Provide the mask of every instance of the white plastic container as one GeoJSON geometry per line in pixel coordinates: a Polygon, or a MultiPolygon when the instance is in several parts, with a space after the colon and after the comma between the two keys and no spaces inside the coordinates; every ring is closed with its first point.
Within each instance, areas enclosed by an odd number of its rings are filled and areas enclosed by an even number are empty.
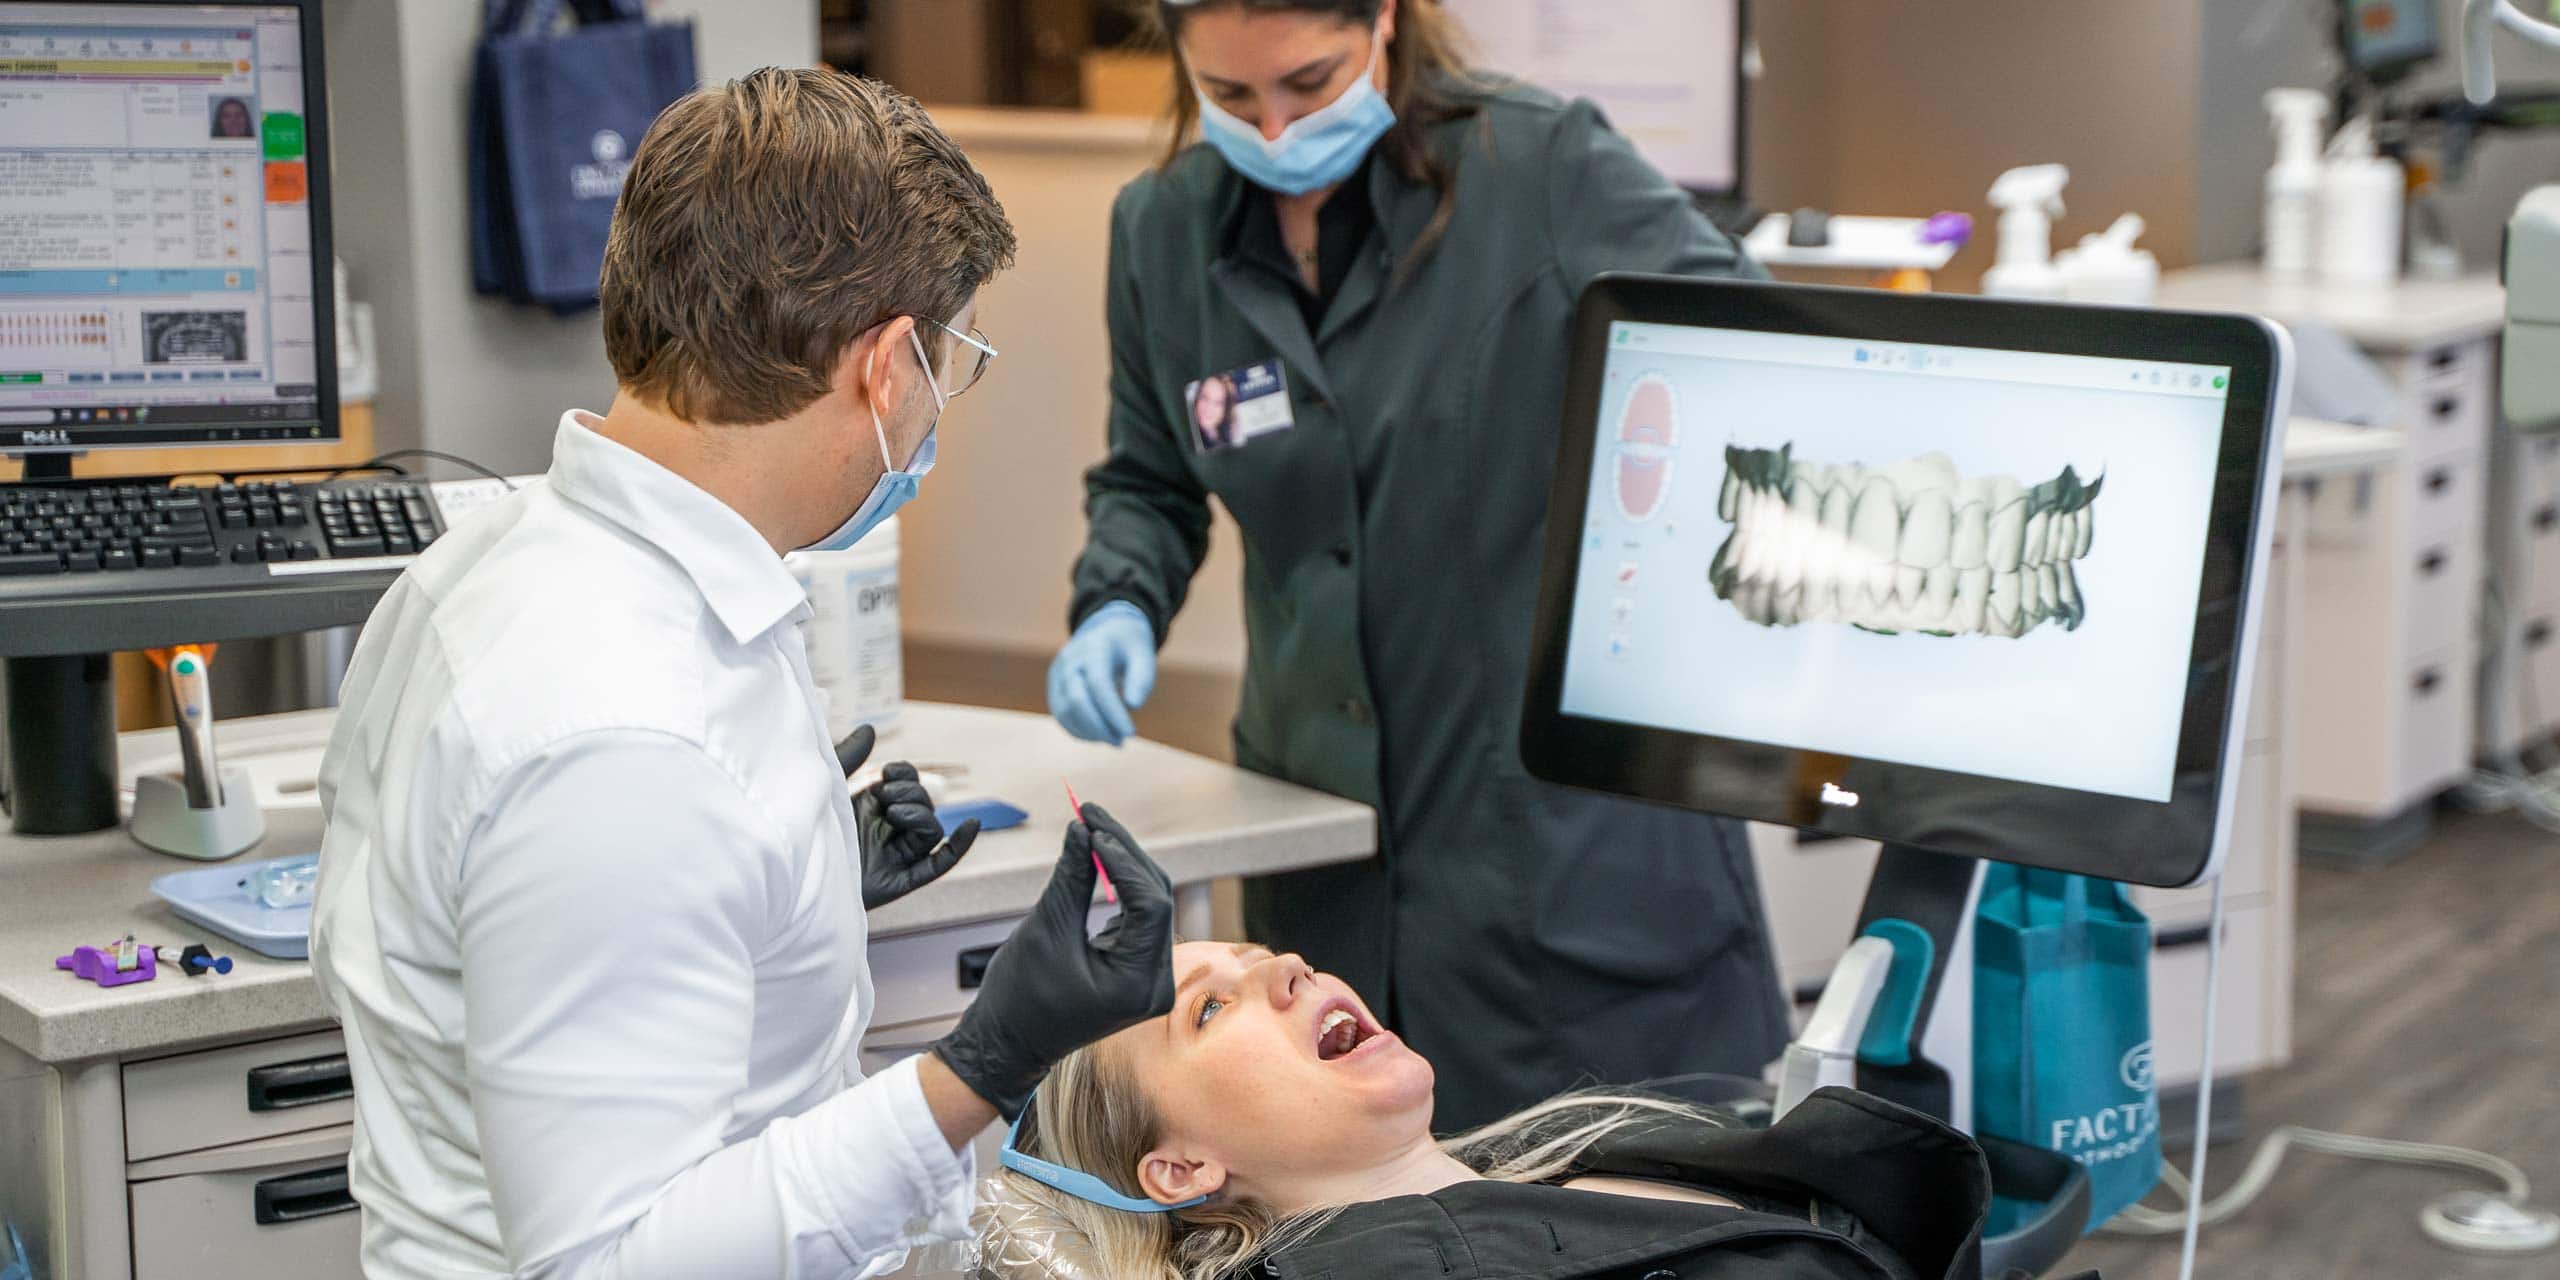
{"type": "Polygon", "coordinates": [[[2321,176],[2319,215],[2319,273],[2324,283],[2366,285],[2392,282],[2399,274],[2406,181],[2401,165],[2376,153],[2368,119],[2349,120],[2332,142],[2321,176]]]}
{"type": "Polygon", "coordinates": [[[2262,224],[2264,268],[2272,275],[2299,278],[2312,273],[2317,243],[2317,214],[2322,173],[2320,160],[2321,134],[2328,107],[2326,96],[2317,91],[2298,88],[2271,89],[2264,99],[2278,140],[2278,157],[2266,174],[2262,224]]]}
{"type": "Polygon", "coordinates": [[[2082,237],[2077,247],[2057,254],[2055,266],[2062,280],[2062,296],[2069,301],[2136,306],[2148,304],[2156,293],[2160,272],[2155,255],[2133,246],[2147,225],[2139,215],[2129,212],[2120,216],[2105,232],[2082,237]]]}
{"type": "Polygon", "coordinates": [[[805,644],[813,676],[826,701],[829,737],[840,740],[859,725],[868,723],[885,739],[894,729],[903,699],[902,647],[898,602],[899,525],[893,516],[871,531],[851,550],[836,552],[793,551],[784,562],[808,593],[813,615],[806,628],[805,644]]]}

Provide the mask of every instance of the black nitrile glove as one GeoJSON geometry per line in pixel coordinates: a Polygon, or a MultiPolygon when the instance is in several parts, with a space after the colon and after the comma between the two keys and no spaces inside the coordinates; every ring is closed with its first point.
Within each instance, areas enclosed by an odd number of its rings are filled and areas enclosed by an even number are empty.
{"type": "MultiPolygon", "coordinates": [[[[892,902],[948,872],[972,845],[981,827],[977,819],[966,821],[946,839],[931,800],[912,765],[900,761],[883,767],[881,781],[855,794],[852,801],[861,849],[863,902],[867,911],[892,902]]],[[[862,766],[877,739],[870,725],[862,725],[836,746],[837,759],[848,778],[862,766]]]]}
{"type": "Polygon", "coordinates": [[[1172,1009],[1175,985],[1171,957],[1174,903],[1170,879],[1105,810],[1089,803],[1067,831],[1062,855],[1041,898],[992,960],[978,996],[934,1051],[961,1081],[1011,1121],[1019,1116],[1036,1085],[1050,1067],[1073,1050],[1172,1009]],[[1087,938],[1086,925],[1096,881],[1097,854],[1120,895],[1121,915],[1097,937],[1087,938]]]}

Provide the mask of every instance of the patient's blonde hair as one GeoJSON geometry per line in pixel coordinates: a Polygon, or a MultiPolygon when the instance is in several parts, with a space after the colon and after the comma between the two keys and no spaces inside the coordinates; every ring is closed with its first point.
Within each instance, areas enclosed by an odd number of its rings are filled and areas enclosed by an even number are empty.
{"type": "MultiPolygon", "coordinates": [[[[1089,1239],[1102,1275],[1133,1280],[1222,1280],[1259,1258],[1315,1231],[1341,1210],[1337,1206],[1286,1216],[1250,1199],[1219,1197],[1191,1209],[1163,1214],[1136,1214],[1099,1206],[1008,1171],[1003,1176],[1011,1196],[1038,1204],[1089,1239]]],[[[1078,1051],[1059,1063],[1036,1090],[1034,1131],[1024,1141],[1047,1159],[1095,1175],[1123,1194],[1145,1198],[1135,1175],[1141,1159],[1161,1141],[1161,1122],[1129,1063],[1104,1042],[1078,1051]]],[[[1596,1142],[1625,1128],[1671,1119],[1720,1126],[1726,1122],[1713,1111],[1668,1099],[1620,1092],[1587,1091],[1563,1095],[1441,1142],[1442,1150],[1490,1179],[1523,1183],[1547,1181],[1568,1171],[1596,1142]]]]}

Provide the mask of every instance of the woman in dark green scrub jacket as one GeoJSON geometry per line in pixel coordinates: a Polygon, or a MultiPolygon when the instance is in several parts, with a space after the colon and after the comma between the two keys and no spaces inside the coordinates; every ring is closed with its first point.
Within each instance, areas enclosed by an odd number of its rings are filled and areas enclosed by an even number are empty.
{"type": "MultiPolygon", "coordinates": [[[[1155,656],[1206,549],[1213,493],[1242,527],[1249,652],[1233,747],[1242,766],[1377,806],[1382,816],[1376,859],[1248,882],[1246,931],[1369,992],[1389,1025],[1440,1067],[1438,1123],[1470,1127],[1584,1082],[1629,1083],[1699,1071],[1755,1073],[1784,1046],[1785,1015],[1741,824],[1552,787],[1527,776],[1516,745],[1574,301],[1587,280],[1605,270],[1756,276],[1760,273],[1590,106],[1467,71],[1450,20],[1432,0],[1158,0],[1180,73],[1175,154],[1119,194],[1110,247],[1108,315],[1113,360],[1108,457],[1086,475],[1089,540],[1074,570],[1073,635],[1049,672],[1050,709],[1077,736],[1120,743],[1153,684],[1155,656]]],[[[1708,417],[1682,425],[1687,442],[1711,450],[1723,435],[1708,417]]]]}

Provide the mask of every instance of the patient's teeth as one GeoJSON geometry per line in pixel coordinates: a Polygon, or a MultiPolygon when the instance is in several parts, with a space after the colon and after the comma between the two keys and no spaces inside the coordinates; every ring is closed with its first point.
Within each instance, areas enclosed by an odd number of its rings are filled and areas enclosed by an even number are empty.
{"type": "Polygon", "coordinates": [[[1718,501],[1719,518],[1729,523],[1737,521],[1738,501],[1741,483],[1735,470],[1728,464],[1718,501]]]}
{"type": "Polygon", "coordinates": [[[1849,533],[1854,496],[1851,490],[1835,481],[1822,495],[1820,525],[1834,545],[1845,544],[1849,533]]]}
{"type": "Polygon", "coordinates": [[[1957,569],[1972,569],[1984,566],[1987,534],[1987,508],[1982,501],[1970,501],[1963,504],[1955,514],[1948,562],[1957,569]]]}
{"type": "MultiPolygon", "coordinates": [[[[1788,499],[1779,566],[1780,585],[1792,585],[1802,580],[1815,538],[1819,531],[1820,494],[1810,476],[1800,474],[1788,499]]],[[[1797,464],[1800,471],[1808,470],[1802,464],[1797,464]]]]}
{"type": "Polygon", "coordinates": [[[2093,533],[2093,508],[2085,505],[2074,513],[2075,543],[2071,558],[2076,559],[2087,557],[2091,549],[2093,533]]]}
{"type": "Polygon", "coordinates": [[[2074,630],[2085,617],[2085,607],[2078,588],[2075,574],[2071,565],[2066,563],[2060,566],[2057,578],[2057,588],[2065,610],[2065,627],[2074,630]]]}
{"type": "Polygon", "coordinates": [[[2019,573],[2019,617],[2022,630],[2047,614],[2047,602],[2044,592],[2042,571],[2045,565],[2024,564],[2019,573]]]}
{"type": "Polygon", "coordinates": [[[1950,628],[1961,632],[1978,632],[1984,629],[1991,572],[1986,568],[1952,570],[1955,580],[1955,597],[1949,620],[1950,628]]]}
{"type": "Polygon", "coordinates": [[[2068,563],[2049,563],[2037,567],[2038,595],[2043,607],[2043,613],[2050,617],[2067,617],[2068,609],[2063,597],[2060,581],[2068,572],[2068,563]]]}
{"type": "Polygon", "coordinates": [[[1897,505],[1893,485],[1880,477],[1868,479],[1858,491],[1851,519],[1850,536],[1852,542],[1876,561],[1890,563],[1896,555],[1902,517],[1897,505]]]}
{"type": "Polygon", "coordinates": [[[2048,512],[2040,509],[2028,516],[2023,533],[2023,547],[2020,558],[2022,563],[2029,564],[2040,563],[2046,559],[2051,518],[2048,512]]]}
{"type": "Polygon", "coordinates": [[[1895,570],[1894,594],[1898,602],[1905,606],[1915,606],[1919,600],[1925,583],[1926,574],[1923,569],[1902,565],[1895,570]]]}
{"type": "Polygon", "coordinates": [[[2006,573],[2014,571],[2021,561],[2025,515],[2023,502],[2013,500],[1995,510],[1990,519],[1987,531],[1986,562],[1995,572],[2006,573]]]}
{"type": "Polygon", "coordinates": [[[1954,514],[1945,489],[1927,489],[1913,496],[1908,516],[1904,520],[1898,555],[1901,564],[1929,568],[1945,563],[1954,525],[1954,514]]]}

